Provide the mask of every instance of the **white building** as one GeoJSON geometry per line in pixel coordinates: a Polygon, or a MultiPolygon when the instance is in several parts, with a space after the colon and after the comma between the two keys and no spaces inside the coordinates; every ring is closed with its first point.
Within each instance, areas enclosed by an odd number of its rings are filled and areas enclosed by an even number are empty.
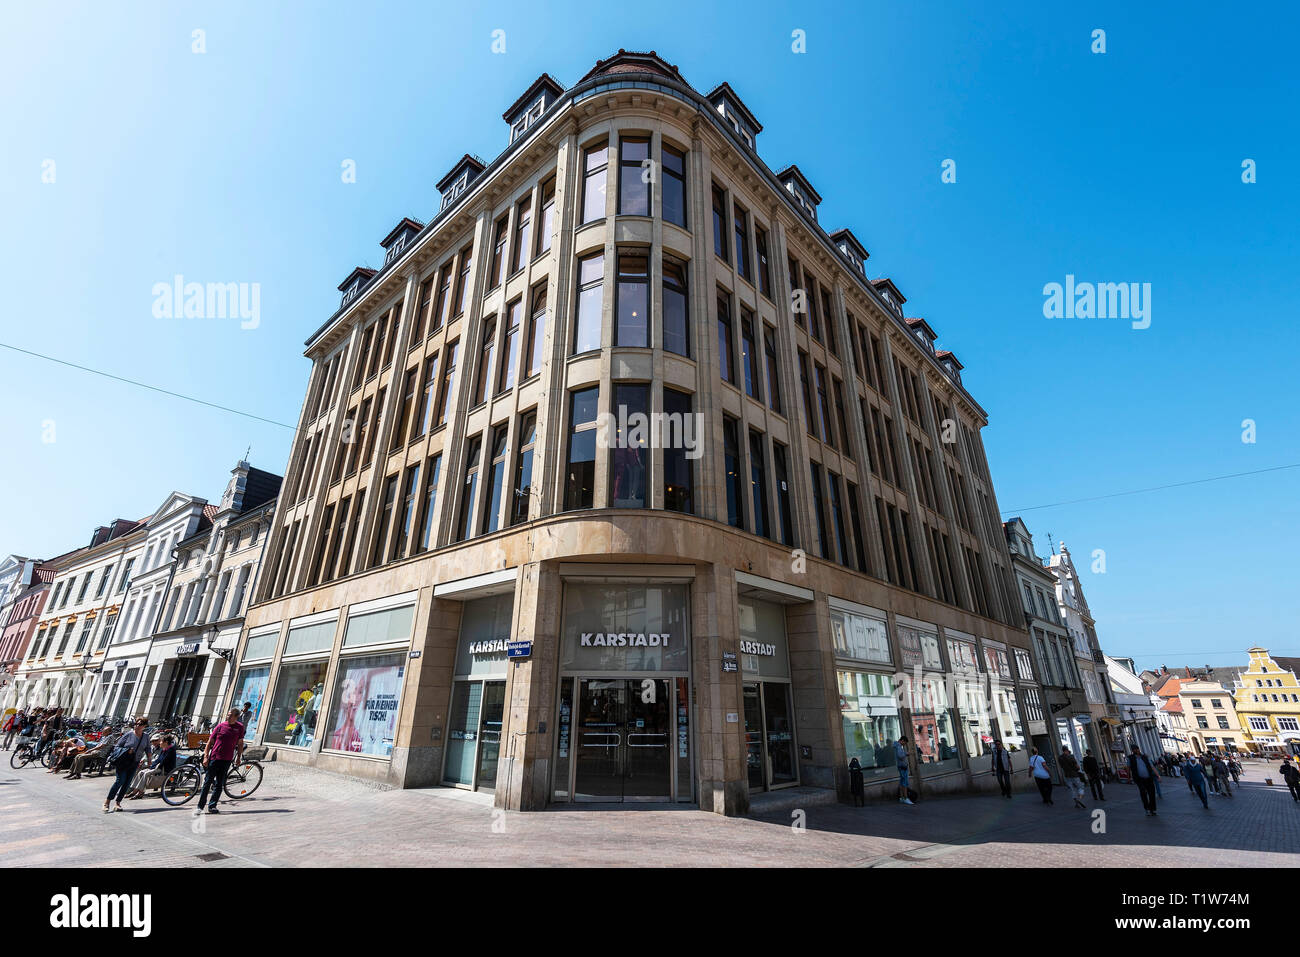
{"type": "Polygon", "coordinates": [[[1147,756],[1159,756],[1164,749],[1157,718],[1159,699],[1153,705],[1152,696],[1144,687],[1143,681],[1136,672],[1133,660],[1129,658],[1115,658],[1104,654],[1104,660],[1114,702],[1120,711],[1125,749],[1129,749],[1136,742],[1147,756]]]}

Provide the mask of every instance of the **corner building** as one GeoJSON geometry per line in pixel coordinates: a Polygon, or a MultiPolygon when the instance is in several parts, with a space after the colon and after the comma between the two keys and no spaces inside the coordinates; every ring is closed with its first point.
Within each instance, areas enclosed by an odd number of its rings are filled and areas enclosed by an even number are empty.
{"type": "Polygon", "coordinates": [[[795,165],[774,174],[754,150],[761,126],[727,83],[702,96],[658,55],[620,51],[567,90],[544,74],[505,113],[510,145],[490,164],[466,154],[440,182],[441,209],[429,224],[405,217],[384,240],[384,267],[354,270],[340,286],[342,306],[305,344],[313,368],[263,570],[239,645],[239,687],[264,687],[257,738],[287,759],[409,786],[444,785],[495,792],[496,805],[525,810],[574,801],[681,801],[724,814],[745,813],[755,793],[799,785],[847,795],[849,759],[859,758],[871,792],[894,795],[893,740],[909,734],[923,790],[992,787],[988,751],[995,736],[1024,743],[1018,696],[1028,644],[980,435],[986,415],[961,385],[960,364],[924,320],[904,317],[902,293],[888,279],[867,279],[867,251],[848,229],[827,233],[818,222],[819,194],[795,165]],[[693,446],[644,440],[633,427],[597,442],[599,416],[622,411],[687,415],[700,426],[693,446]],[[950,690],[950,675],[992,679],[1000,702],[989,708],[980,692],[950,690]],[[920,678],[897,694],[900,671],[920,678]]]}

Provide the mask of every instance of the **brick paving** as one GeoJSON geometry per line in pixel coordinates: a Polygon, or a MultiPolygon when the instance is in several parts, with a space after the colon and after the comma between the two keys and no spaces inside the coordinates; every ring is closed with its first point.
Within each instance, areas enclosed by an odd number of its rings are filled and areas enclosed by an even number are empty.
{"type": "Polygon", "coordinates": [[[444,789],[390,790],[319,770],[271,763],[258,793],[240,803],[225,802],[222,815],[194,817],[191,806],[172,809],[155,797],[127,803],[124,813],[103,814],[100,809],[111,779],[57,780],[40,769],[0,769],[0,866],[124,867],[371,866],[868,866],[872,867],[1057,866],[1124,867],[1214,866],[1271,867],[1300,864],[1300,808],[1283,786],[1264,787],[1264,766],[1249,767],[1234,798],[1212,797],[1206,811],[1181,779],[1166,780],[1158,818],[1145,818],[1133,786],[1113,783],[1107,790],[1104,833],[1094,833],[1092,810],[1074,809],[1062,788],[1053,807],[1042,805],[1036,792],[1020,791],[1009,801],[994,795],[938,798],[910,807],[884,802],[861,808],[835,804],[803,808],[803,829],[791,825],[797,815],[787,809],[730,819],[688,808],[555,809],[530,813],[496,811],[484,796],[444,789]]]}

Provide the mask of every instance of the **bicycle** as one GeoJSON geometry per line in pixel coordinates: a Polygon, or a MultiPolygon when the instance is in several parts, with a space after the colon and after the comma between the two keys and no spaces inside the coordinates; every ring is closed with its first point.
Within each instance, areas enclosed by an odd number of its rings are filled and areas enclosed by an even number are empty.
{"type": "Polygon", "coordinates": [[[39,756],[36,750],[36,745],[30,742],[25,742],[17,745],[11,754],[10,761],[11,767],[15,769],[21,769],[25,767],[33,761],[39,760],[39,756]]]}
{"type": "MultiPolygon", "coordinates": [[[[163,783],[161,792],[164,802],[172,806],[182,806],[202,791],[203,779],[202,757],[200,753],[190,755],[167,776],[163,783]]],[[[241,800],[251,795],[259,788],[263,778],[263,769],[258,759],[265,755],[265,749],[257,749],[261,753],[255,753],[255,749],[248,749],[242,759],[232,764],[225,783],[224,792],[230,800],[241,800]]]]}

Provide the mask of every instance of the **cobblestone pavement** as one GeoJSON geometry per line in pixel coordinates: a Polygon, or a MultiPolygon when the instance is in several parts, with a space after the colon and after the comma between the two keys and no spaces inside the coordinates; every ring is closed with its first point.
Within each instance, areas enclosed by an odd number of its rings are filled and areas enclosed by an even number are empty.
{"type": "Polygon", "coordinates": [[[123,813],[104,814],[100,809],[111,779],[63,780],[34,767],[13,771],[0,751],[0,866],[457,866],[853,866],[894,867],[1039,866],[1167,867],[1180,865],[1274,867],[1300,864],[1300,805],[1292,800],[1272,765],[1274,788],[1263,785],[1264,767],[1251,767],[1232,798],[1212,796],[1206,811],[1180,778],[1165,780],[1158,818],[1145,818],[1133,786],[1116,783],[1107,789],[1103,833],[1096,832],[1093,810],[1074,809],[1064,789],[1057,789],[1055,806],[1042,805],[1036,792],[1019,791],[1011,801],[993,795],[938,798],[910,807],[894,804],[808,806],[803,830],[791,825],[797,816],[787,810],[729,819],[691,809],[558,809],[537,813],[497,812],[485,797],[447,789],[393,790],[311,769],[271,763],[260,791],[241,803],[224,802],[222,815],[194,817],[191,806],[173,809],[156,798],[128,802],[123,813]]]}

